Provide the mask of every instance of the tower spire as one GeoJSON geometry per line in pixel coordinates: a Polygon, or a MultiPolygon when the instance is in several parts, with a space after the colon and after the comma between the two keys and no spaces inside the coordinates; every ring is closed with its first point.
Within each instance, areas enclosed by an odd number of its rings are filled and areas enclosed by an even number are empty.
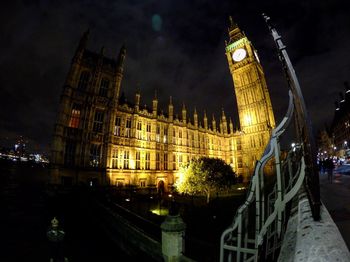
{"type": "Polygon", "coordinates": [[[82,59],[84,51],[86,48],[89,37],[90,32],[88,28],[83,34],[80,40],[73,59],[77,61],[80,61],[82,59]]]}
{"type": "Polygon", "coordinates": [[[240,29],[236,23],[233,20],[232,16],[229,16],[229,20],[230,24],[229,23],[228,31],[230,39],[228,44],[230,44],[244,37],[244,33],[242,33],[240,29]]]}
{"type": "Polygon", "coordinates": [[[172,122],[173,120],[173,107],[172,100],[172,96],[170,96],[168,108],[168,112],[169,120],[170,121],[172,122]]]}

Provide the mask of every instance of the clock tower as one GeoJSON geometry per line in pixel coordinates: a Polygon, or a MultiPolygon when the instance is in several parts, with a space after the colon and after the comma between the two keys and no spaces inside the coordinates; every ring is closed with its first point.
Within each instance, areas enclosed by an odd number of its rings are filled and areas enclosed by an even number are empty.
{"type": "Polygon", "coordinates": [[[245,35],[233,21],[230,16],[229,40],[226,44],[226,54],[231,75],[232,75],[237,102],[238,111],[240,123],[243,167],[247,168],[246,172],[252,173],[256,160],[260,159],[264,149],[269,141],[271,129],[275,127],[275,121],[270,98],[267,87],[263,70],[258,57],[257,53],[252,44],[245,35]]]}

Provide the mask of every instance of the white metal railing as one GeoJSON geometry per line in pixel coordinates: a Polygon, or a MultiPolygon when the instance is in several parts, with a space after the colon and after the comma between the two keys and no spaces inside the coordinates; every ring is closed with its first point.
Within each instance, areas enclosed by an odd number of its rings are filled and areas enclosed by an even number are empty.
{"type": "Polygon", "coordinates": [[[260,256],[269,257],[274,257],[281,244],[282,235],[286,219],[286,206],[297,193],[303,182],[305,174],[305,166],[304,159],[302,154],[301,145],[297,145],[289,151],[285,160],[280,160],[280,146],[279,142],[280,136],[284,133],[292,118],[294,109],[293,97],[291,91],[289,91],[289,106],[286,115],[279,125],[273,130],[270,140],[261,159],[257,161],[245,203],[238,209],[232,225],[224,231],[221,237],[220,250],[220,261],[258,261],[260,256]],[[271,192],[267,195],[264,172],[264,168],[268,161],[274,161],[276,172],[276,183],[271,192]]]}

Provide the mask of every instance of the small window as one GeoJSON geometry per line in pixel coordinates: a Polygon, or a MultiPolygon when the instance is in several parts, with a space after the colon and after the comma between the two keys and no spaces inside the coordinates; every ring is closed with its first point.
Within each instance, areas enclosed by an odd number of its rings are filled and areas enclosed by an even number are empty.
{"type": "Polygon", "coordinates": [[[120,129],[121,131],[120,127],[121,123],[121,119],[120,117],[116,117],[115,121],[114,134],[114,135],[119,136],[120,136],[120,129]]]}
{"type": "Polygon", "coordinates": [[[113,169],[117,169],[118,167],[118,153],[119,153],[117,148],[115,148],[114,150],[113,148],[112,155],[112,167],[113,169]]]}
{"type": "Polygon", "coordinates": [[[99,133],[101,133],[103,130],[103,126],[104,112],[102,111],[96,111],[95,113],[93,127],[93,131],[99,133]]]}
{"type": "Polygon", "coordinates": [[[81,114],[80,105],[74,104],[72,108],[71,115],[69,123],[69,127],[74,128],[79,128],[80,116],[81,114]]]}
{"type": "Polygon", "coordinates": [[[124,169],[129,169],[129,151],[124,151],[124,169]]]}
{"type": "Polygon", "coordinates": [[[90,166],[95,167],[99,167],[100,163],[100,159],[101,145],[93,144],[92,144],[90,148],[90,166]]]}
{"type": "Polygon", "coordinates": [[[139,170],[140,168],[140,151],[137,151],[136,154],[136,169],[139,170]]]}
{"type": "Polygon", "coordinates": [[[108,97],[109,81],[108,79],[103,79],[102,78],[101,83],[99,91],[99,95],[104,97],[108,97]]]}
{"type": "Polygon", "coordinates": [[[78,85],[78,89],[81,90],[86,90],[87,88],[90,77],[90,73],[87,71],[83,71],[80,76],[79,82],[78,85]]]}
{"type": "Polygon", "coordinates": [[[128,119],[126,121],[126,128],[125,132],[126,130],[125,136],[127,137],[131,137],[131,121],[132,120],[128,119]]]}
{"type": "Polygon", "coordinates": [[[140,179],[140,187],[146,187],[146,179],[140,179]]]}
{"type": "Polygon", "coordinates": [[[150,170],[150,154],[148,151],[145,155],[145,161],[146,159],[145,164],[145,168],[146,170],[150,170]]]}

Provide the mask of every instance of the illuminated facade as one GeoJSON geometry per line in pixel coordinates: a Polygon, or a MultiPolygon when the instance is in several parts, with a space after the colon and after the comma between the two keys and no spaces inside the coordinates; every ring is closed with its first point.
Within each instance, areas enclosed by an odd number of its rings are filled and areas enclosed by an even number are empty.
{"type": "Polygon", "coordinates": [[[275,125],[271,104],[262,69],[252,45],[232,21],[229,30],[230,39],[225,48],[230,70],[233,78],[237,100],[241,131],[235,131],[231,120],[227,120],[223,110],[218,124],[213,116],[210,122],[205,113],[201,122],[195,109],[191,117],[183,104],[179,118],[175,116],[171,96],[166,114],[158,110],[158,100],[156,95],[152,102],[152,107],[146,108],[140,106],[141,95],[136,93],[133,103],[127,102],[120,93],[126,51],[125,46],[121,48],[117,61],[105,57],[102,49],[99,54],[86,50],[88,35],[86,32],[80,41],[64,86],[52,146],[52,178],[54,183],[75,183],[93,181],[115,185],[136,185],[142,187],[164,186],[165,190],[174,183],[177,178],[179,167],[193,159],[201,156],[218,157],[231,164],[236,173],[246,178],[253,168],[256,161],[260,156],[269,138],[271,129],[275,125]]]}

